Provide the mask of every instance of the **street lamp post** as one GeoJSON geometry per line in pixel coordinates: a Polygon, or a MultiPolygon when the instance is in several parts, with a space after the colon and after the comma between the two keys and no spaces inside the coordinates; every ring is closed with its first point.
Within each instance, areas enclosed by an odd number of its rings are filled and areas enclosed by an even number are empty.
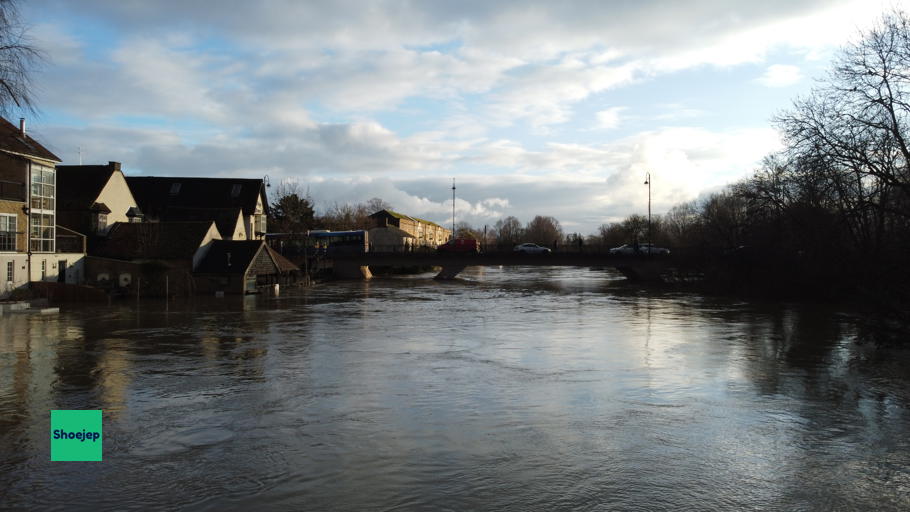
{"type": "Polygon", "coordinates": [[[650,173],[646,172],[646,179],[644,184],[648,186],[648,255],[651,255],[652,240],[651,221],[651,182],[650,173]]]}
{"type": "Polygon", "coordinates": [[[453,178],[452,191],[452,239],[456,238],[455,215],[455,193],[456,189],[455,182],[455,178],[453,178]]]}

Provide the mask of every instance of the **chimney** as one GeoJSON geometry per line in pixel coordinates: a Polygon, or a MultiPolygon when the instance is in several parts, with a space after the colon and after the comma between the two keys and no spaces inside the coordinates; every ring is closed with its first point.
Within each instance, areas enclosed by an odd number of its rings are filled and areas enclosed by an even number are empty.
{"type": "Polygon", "coordinates": [[[26,134],[25,122],[25,118],[23,117],[24,118],[20,118],[20,135],[24,137],[26,134]]]}

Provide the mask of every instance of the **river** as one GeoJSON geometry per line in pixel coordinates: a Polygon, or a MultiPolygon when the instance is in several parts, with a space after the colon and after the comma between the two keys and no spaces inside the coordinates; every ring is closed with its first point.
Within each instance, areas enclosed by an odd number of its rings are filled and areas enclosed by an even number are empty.
{"type": "Polygon", "coordinates": [[[0,317],[0,508],[159,510],[744,510],[910,510],[910,351],[857,342],[858,330],[833,306],[749,302],[630,285],[611,271],[557,267],[469,269],[453,282],[433,282],[431,275],[330,283],[268,297],[202,298],[187,302],[128,301],[111,305],[65,305],[58,316],[9,315],[0,317]],[[103,462],[49,462],[49,411],[53,409],[103,409],[103,462]]]}

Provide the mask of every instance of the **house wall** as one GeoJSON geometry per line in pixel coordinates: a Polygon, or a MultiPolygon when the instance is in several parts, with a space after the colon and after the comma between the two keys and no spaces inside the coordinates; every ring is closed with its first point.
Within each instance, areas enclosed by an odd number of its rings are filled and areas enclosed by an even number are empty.
{"type": "Polygon", "coordinates": [[[414,219],[400,218],[389,215],[383,215],[374,219],[377,227],[382,228],[388,226],[395,226],[405,231],[416,238],[413,245],[435,247],[446,242],[451,236],[451,231],[435,224],[414,219]]]}
{"type": "Polygon", "coordinates": [[[219,291],[229,294],[242,294],[244,291],[244,274],[197,274],[194,276],[197,287],[197,293],[204,294],[213,294],[219,291]]]}
{"type": "Polygon", "coordinates": [[[118,170],[113,172],[110,178],[99,194],[96,202],[103,203],[112,211],[107,216],[107,223],[108,227],[105,232],[116,222],[130,222],[126,214],[129,209],[138,205],[132,195],[122,172],[118,170]]]}
{"type": "Polygon", "coordinates": [[[26,205],[25,201],[21,202],[0,199],[0,214],[11,214],[16,215],[16,229],[18,233],[16,237],[16,252],[27,253],[27,248],[28,216],[24,213],[23,209],[26,205]]]}
{"type": "Polygon", "coordinates": [[[134,261],[129,261],[87,256],[85,260],[85,268],[86,284],[110,290],[117,289],[123,290],[130,295],[135,294],[137,289],[142,297],[162,297],[166,292],[171,296],[187,296],[197,293],[197,283],[190,271],[188,263],[176,260],[134,261]]]}
{"type": "Polygon", "coordinates": [[[82,284],[85,280],[85,254],[81,253],[33,253],[31,261],[31,281],[40,281],[55,282],[60,280],[60,272],[65,272],[64,281],[69,284],[82,284]],[[63,267],[62,262],[65,262],[65,268],[63,267]]]}
{"type": "Polygon", "coordinates": [[[257,218],[260,220],[262,227],[261,231],[267,232],[267,228],[264,205],[262,199],[262,195],[260,194],[257,199],[257,204],[253,215],[244,215],[244,225],[246,232],[247,240],[254,240],[263,239],[264,235],[256,235],[256,226],[257,218]]]}
{"type": "MultiPolygon", "coordinates": [[[[26,159],[0,152],[0,180],[13,183],[3,184],[4,190],[4,196],[0,196],[0,213],[16,215],[16,230],[19,232],[16,237],[16,252],[27,253],[28,217],[23,208],[27,206],[27,197],[28,163],[26,159]]],[[[0,287],[5,283],[5,275],[0,277],[0,287]]],[[[5,274],[5,265],[2,270],[5,274]]]]}
{"type": "Polygon", "coordinates": [[[0,152],[0,180],[22,183],[26,183],[28,168],[26,159],[2,152],[0,152]]]}
{"type": "Polygon", "coordinates": [[[27,258],[27,254],[23,253],[10,253],[0,253],[0,299],[7,298],[14,290],[26,288],[28,284],[27,258]],[[7,270],[10,262],[13,266],[13,281],[8,281],[7,270]]]}
{"type": "Polygon", "coordinates": [[[221,235],[225,238],[223,239],[238,240],[247,240],[247,231],[245,227],[244,218],[241,210],[238,215],[233,227],[232,233],[226,233],[221,235]]]}
{"type": "Polygon", "coordinates": [[[247,275],[251,276],[255,276],[273,274],[277,274],[280,272],[272,259],[264,248],[260,248],[260,249],[247,270],[247,275]]]}
{"type": "Polygon", "coordinates": [[[370,250],[378,252],[395,252],[408,250],[414,245],[415,239],[402,235],[400,231],[393,231],[394,228],[384,227],[377,227],[369,230],[369,236],[370,250]]]}

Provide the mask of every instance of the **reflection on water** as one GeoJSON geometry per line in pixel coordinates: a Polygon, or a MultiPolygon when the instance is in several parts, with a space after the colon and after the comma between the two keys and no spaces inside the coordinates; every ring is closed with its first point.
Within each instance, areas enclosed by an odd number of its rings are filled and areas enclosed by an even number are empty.
{"type": "Polygon", "coordinates": [[[854,344],[857,333],[829,307],[749,303],[632,287],[610,272],[560,268],[490,268],[466,272],[455,282],[433,282],[429,276],[330,284],[271,297],[199,300],[186,304],[125,303],[109,307],[68,307],[58,317],[8,316],[0,317],[0,493],[4,506],[27,508],[256,509],[389,509],[518,510],[539,509],[905,509],[910,507],[910,380],[908,351],[854,344]],[[104,409],[104,463],[49,463],[49,410],[54,409],[104,409]]]}

